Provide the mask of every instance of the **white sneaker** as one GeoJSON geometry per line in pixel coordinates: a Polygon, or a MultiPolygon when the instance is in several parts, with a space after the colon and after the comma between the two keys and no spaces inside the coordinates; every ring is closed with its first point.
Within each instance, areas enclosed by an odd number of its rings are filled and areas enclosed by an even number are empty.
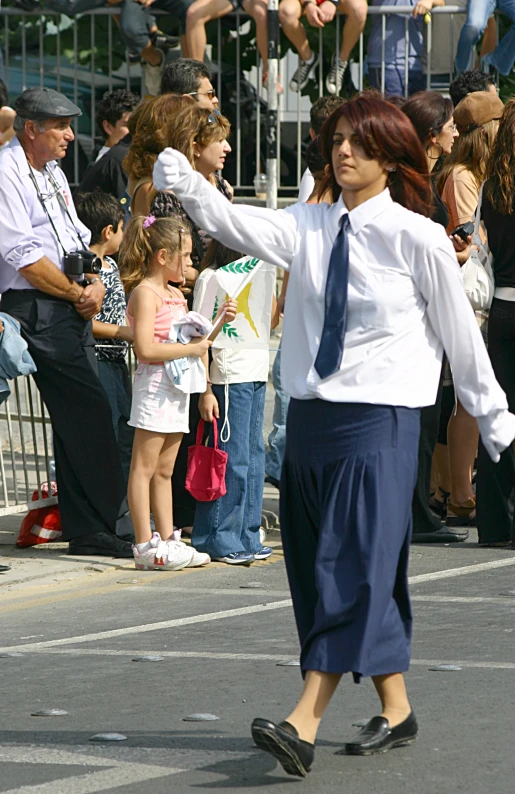
{"type": "Polygon", "coordinates": [[[193,550],[181,542],[171,541],[163,541],[156,531],[152,536],[149,547],[144,551],[140,551],[137,545],[132,545],[136,569],[141,570],[169,570],[173,571],[180,570],[191,565],[194,557],[193,550]]]}
{"type": "Polygon", "coordinates": [[[152,96],[157,96],[160,94],[161,84],[161,79],[164,67],[165,59],[164,53],[160,50],[156,50],[161,53],[161,60],[159,64],[155,66],[152,65],[147,62],[142,62],[142,71],[144,80],[144,84],[146,93],[152,96]]]}
{"type": "Polygon", "coordinates": [[[186,546],[186,548],[193,552],[193,556],[190,562],[186,567],[200,567],[209,564],[211,561],[211,557],[207,553],[203,553],[198,551],[192,547],[185,544],[181,544],[186,546]]]}

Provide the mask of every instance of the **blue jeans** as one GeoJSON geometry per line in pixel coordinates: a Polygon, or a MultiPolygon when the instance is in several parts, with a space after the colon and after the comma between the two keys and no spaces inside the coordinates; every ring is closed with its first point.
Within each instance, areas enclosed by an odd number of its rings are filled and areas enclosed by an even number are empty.
{"type": "Polygon", "coordinates": [[[107,395],[111,409],[113,425],[116,439],[118,446],[124,481],[125,488],[127,488],[130,468],[134,435],[134,429],[127,424],[130,417],[132,392],[130,377],[125,360],[113,361],[98,360],[98,376],[107,395]]]}
{"type": "Polygon", "coordinates": [[[290,398],[282,389],[281,380],[281,348],[279,347],[275,359],[272,371],[272,377],[275,394],[273,420],[273,428],[268,438],[269,449],[266,454],[265,465],[266,474],[280,481],[286,441],[286,420],[290,398]]]}
{"type": "Polygon", "coordinates": [[[514,23],[493,52],[486,56],[485,61],[497,69],[503,75],[508,75],[511,71],[515,62],[515,0],[474,0],[469,0],[467,10],[467,17],[459,38],[455,66],[458,73],[474,68],[474,64],[470,63],[474,47],[485,30],[489,18],[496,9],[510,18],[514,23]]]}
{"type": "MultiPolygon", "coordinates": [[[[226,480],[227,494],[214,502],[197,502],[191,542],[197,550],[208,553],[212,557],[221,557],[236,552],[256,552],[262,548],[259,536],[264,480],[264,460],[263,421],[266,386],[265,382],[250,382],[229,385],[229,405],[230,439],[225,443],[220,440],[220,448],[228,453],[226,480]]],[[[220,409],[219,430],[221,430],[226,414],[224,387],[213,385],[213,391],[218,401],[220,409]]]]}
{"type": "MultiPolygon", "coordinates": [[[[385,66],[385,95],[404,96],[405,88],[405,69],[394,66],[385,66]]],[[[422,70],[408,70],[408,96],[425,89],[425,79],[422,70]]],[[[369,68],[369,80],[372,87],[381,90],[381,68],[369,68]]]]}

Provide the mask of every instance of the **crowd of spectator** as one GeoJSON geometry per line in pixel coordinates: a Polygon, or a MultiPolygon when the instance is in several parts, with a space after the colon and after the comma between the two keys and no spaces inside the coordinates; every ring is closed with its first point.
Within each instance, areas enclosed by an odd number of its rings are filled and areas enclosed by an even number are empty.
{"type": "MultiPolygon", "coordinates": [[[[324,85],[328,94],[340,96],[352,54],[365,27],[369,6],[376,8],[384,6],[413,6],[412,15],[400,14],[372,15],[367,40],[365,69],[370,85],[390,95],[410,95],[427,86],[427,73],[430,68],[433,83],[438,84],[471,69],[479,68],[487,74],[510,75],[515,61],[515,3],[511,0],[455,0],[464,13],[433,16],[431,22],[430,64],[428,60],[427,24],[435,8],[445,6],[445,0],[371,0],[367,5],[367,0],[280,0],[278,13],[280,25],[298,58],[298,66],[288,83],[291,91],[303,91],[318,78],[322,63],[322,53],[313,49],[308,29],[321,30],[334,23],[336,14],[342,14],[341,47],[336,51],[329,45],[330,64],[326,69],[324,85]],[[495,12],[503,14],[513,23],[499,42],[495,12]]],[[[130,62],[141,60],[146,94],[156,96],[159,92],[169,49],[180,47],[183,58],[205,61],[207,41],[206,24],[240,8],[254,20],[256,46],[261,58],[263,86],[268,87],[268,45],[267,0],[12,0],[23,8],[47,8],[71,16],[107,5],[116,9],[115,19],[130,62]],[[180,34],[177,38],[163,33],[158,26],[152,10],[164,11],[178,21],[180,34]]],[[[280,93],[284,90],[278,82],[277,88],[280,93]]]]}

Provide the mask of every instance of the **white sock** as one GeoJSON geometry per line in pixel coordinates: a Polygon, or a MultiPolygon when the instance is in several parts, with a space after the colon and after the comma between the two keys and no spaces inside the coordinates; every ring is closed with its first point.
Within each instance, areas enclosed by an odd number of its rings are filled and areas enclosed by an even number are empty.
{"type": "Polygon", "coordinates": [[[304,63],[308,64],[312,64],[314,61],[315,57],[315,53],[313,51],[312,54],[310,58],[304,61],[304,63]]]}
{"type": "Polygon", "coordinates": [[[150,547],[150,541],[142,543],[136,544],[135,544],[138,551],[138,552],[143,553],[147,551],[150,547]]]}

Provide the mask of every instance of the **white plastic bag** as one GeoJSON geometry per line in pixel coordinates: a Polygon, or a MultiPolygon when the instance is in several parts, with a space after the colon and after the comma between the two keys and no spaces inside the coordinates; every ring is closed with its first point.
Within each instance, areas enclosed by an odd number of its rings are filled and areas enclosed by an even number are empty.
{"type": "Polygon", "coordinates": [[[495,287],[492,266],[492,256],[481,240],[479,232],[482,199],[484,182],[480,189],[478,205],[475,216],[472,243],[477,249],[473,248],[467,262],[462,266],[461,270],[465,291],[474,311],[489,310],[493,299],[495,287]]]}

